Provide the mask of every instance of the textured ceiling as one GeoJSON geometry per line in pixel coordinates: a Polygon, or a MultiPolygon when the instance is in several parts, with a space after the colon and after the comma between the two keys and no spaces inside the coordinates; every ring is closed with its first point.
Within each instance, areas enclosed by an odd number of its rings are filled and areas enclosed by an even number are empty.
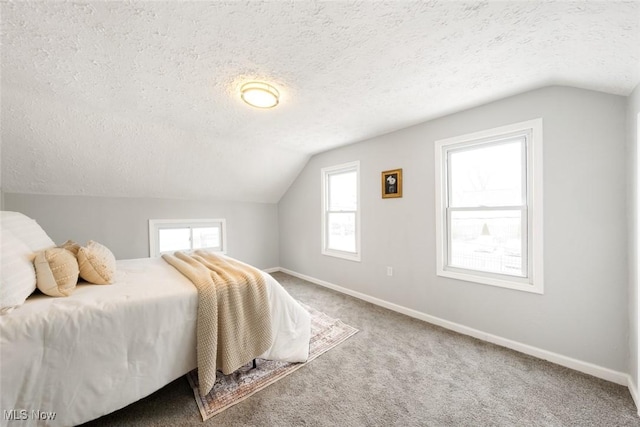
{"type": "Polygon", "coordinates": [[[277,202],[312,154],[388,132],[526,90],[552,84],[563,84],[628,96],[640,79],[640,1],[631,1],[395,2],[352,1],[242,2],[197,1],[143,2],[3,2],[1,6],[1,86],[2,188],[8,192],[145,197],[192,198],[277,202]],[[274,110],[253,110],[241,102],[237,88],[242,82],[262,78],[278,87],[282,95],[280,105],[274,110]]]}

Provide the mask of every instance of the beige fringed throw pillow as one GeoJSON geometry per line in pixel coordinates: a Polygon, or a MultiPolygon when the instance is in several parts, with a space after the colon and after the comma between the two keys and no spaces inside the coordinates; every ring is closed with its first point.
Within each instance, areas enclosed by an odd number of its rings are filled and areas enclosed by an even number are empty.
{"type": "Polygon", "coordinates": [[[51,248],[37,253],[34,262],[36,274],[36,285],[39,290],[47,295],[57,297],[68,297],[75,288],[78,281],[79,271],[78,262],[72,252],[62,248],[51,248]]]}
{"type": "Polygon", "coordinates": [[[79,266],[80,277],[88,282],[96,284],[109,284],[113,282],[116,269],[116,264],[114,255],[108,248],[96,242],[90,240],[85,247],[81,247],[78,251],[77,259],[79,266]]]}

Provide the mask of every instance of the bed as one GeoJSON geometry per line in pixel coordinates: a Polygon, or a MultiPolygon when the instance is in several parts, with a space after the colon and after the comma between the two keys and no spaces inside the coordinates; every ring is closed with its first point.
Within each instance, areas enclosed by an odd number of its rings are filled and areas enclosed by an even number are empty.
{"type": "MultiPolygon", "coordinates": [[[[150,394],[196,367],[196,328],[198,300],[197,290],[189,280],[160,257],[117,261],[115,283],[108,285],[94,285],[79,283],[70,296],[55,298],[35,292],[16,308],[0,316],[0,407],[3,423],[19,425],[41,425],[48,418],[47,425],[77,425],[117,410],[150,394]]],[[[310,315],[269,274],[264,273],[272,321],[273,344],[260,358],[298,362],[307,360],[310,329],[310,315]]],[[[2,221],[2,258],[9,256],[7,223],[12,221],[2,221]]],[[[10,266],[3,270],[3,288],[12,270],[10,266]]],[[[49,244],[41,235],[38,245],[49,244]]]]}

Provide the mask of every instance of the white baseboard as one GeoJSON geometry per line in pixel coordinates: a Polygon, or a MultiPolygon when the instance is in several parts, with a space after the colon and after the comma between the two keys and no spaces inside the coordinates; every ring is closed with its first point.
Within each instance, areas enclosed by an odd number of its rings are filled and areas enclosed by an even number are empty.
{"type": "Polygon", "coordinates": [[[638,411],[638,415],[640,416],[640,403],[637,386],[636,385],[631,377],[632,376],[628,376],[628,386],[630,393],[638,411]]]}
{"type": "Polygon", "coordinates": [[[263,269],[261,270],[269,274],[272,273],[280,271],[284,271],[279,267],[273,267],[271,268],[263,269]]]}
{"type": "Polygon", "coordinates": [[[278,268],[273,271],[280,271],[299,278],[337,291],[371,303],[450,330],[498,345],[554,363],[599,378],[629,387],[632,396],[638,408],[637,391],[631,387],[631,377],[627,374],[596,365],[515,341],[488,333],[424,313],[355,291],[318,279],[284,268],[278,268]]]}

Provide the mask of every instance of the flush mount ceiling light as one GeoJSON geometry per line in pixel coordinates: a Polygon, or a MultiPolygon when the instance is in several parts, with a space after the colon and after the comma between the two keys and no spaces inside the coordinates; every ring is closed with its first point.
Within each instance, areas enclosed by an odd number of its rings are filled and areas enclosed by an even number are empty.
{"type": "Polygon", "coordinates": [[[266,83],[258,82],[250,82],[245,84],[240,88],[241,96],[244,102],[254,107],[266,109],[276,107],[279,102],[279,92],[272,86],[266,83]]]}

